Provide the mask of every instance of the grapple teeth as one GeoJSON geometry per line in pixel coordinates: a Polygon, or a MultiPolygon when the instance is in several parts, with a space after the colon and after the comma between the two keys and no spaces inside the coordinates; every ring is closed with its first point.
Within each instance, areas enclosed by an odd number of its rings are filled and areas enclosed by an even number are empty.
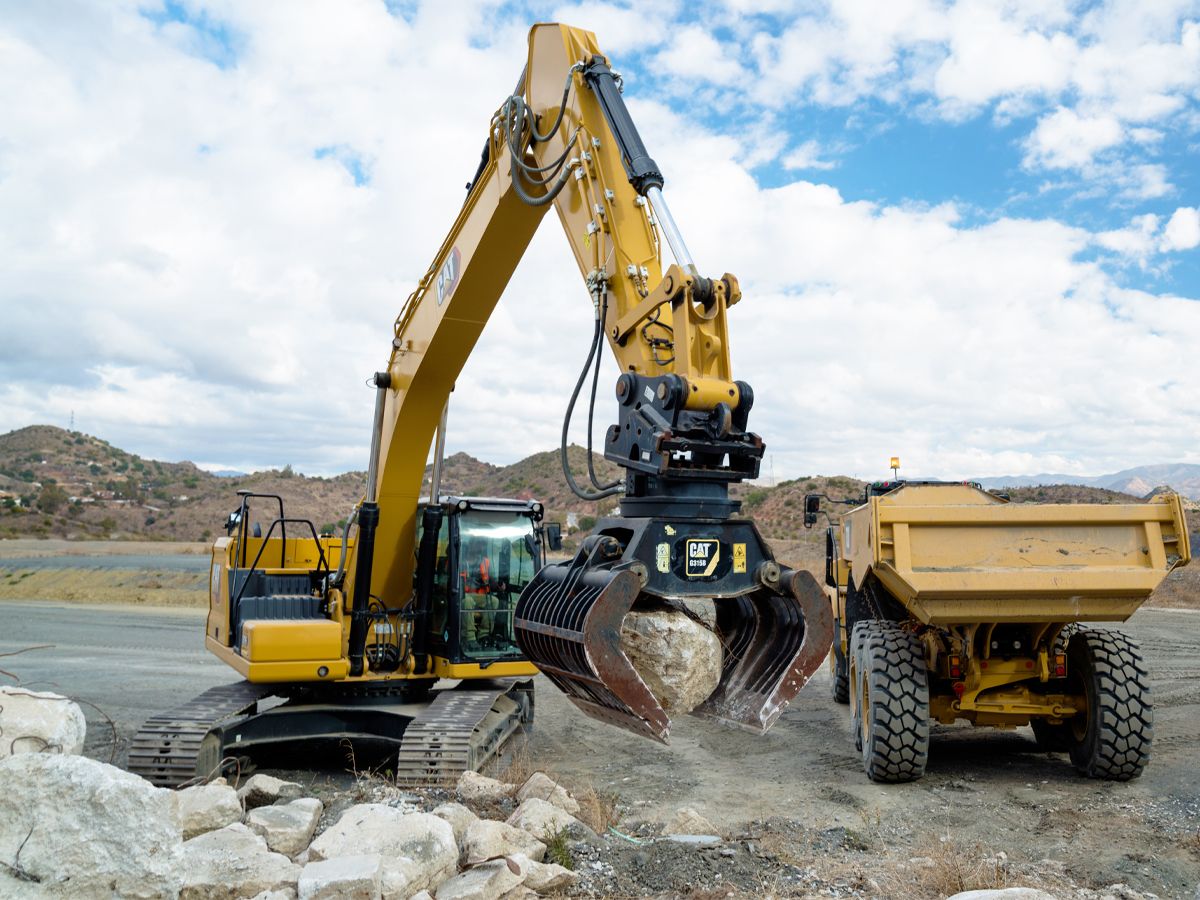
{"type": "Polygon", "coordinates": [[[522,593],[514,614],[515,637],[524,654],[588,716],[663,743],[668,743],[670,720],[620,647],[621,622],[638,597],[642,581],[630,570],[585,569],[575,565],[545,566],[522,593]]]}
{"type": "Polygon", "coordinates": [[[759,733],[766,733],[824,660],[833,640],[833,623],[830,604],[817,580],[807,571],[786,572],[782,583],[787,593],[777,593],[766,589],[717,603],[717,624],[726,648],[721,679],[716,691],[691,714],[723,721],[759,733]]]}

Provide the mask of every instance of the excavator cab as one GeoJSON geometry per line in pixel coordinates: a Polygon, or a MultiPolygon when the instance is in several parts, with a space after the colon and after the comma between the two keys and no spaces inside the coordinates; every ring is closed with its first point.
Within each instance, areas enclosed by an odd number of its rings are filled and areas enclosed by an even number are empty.
{"type": "Polygon", "coordinates": [[[414,577],[419,616],[424,611],[430,623],[428,652],[448,665],[473,664],[482,668],[498,662],[514,662],[523,658],[515,639],[513,618],[518,596],[545,562],[545,542],[541,520],[543,507],[538,502],[493,498],[444,497],[440,503],[423,506],[418,527],[418,559],[414,577]]]}

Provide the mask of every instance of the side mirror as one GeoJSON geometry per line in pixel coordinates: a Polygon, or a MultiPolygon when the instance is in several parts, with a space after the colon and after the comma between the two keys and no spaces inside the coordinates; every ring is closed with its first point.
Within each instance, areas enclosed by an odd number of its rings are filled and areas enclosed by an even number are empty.
{"type": "Polygon", "coordinates": [[[224,524],[224,527],[228,535],[232,535],[233,531],[237,529],[240,523],[240,510],[236,510],[229,514],[224,524]]]}
{"type": "Polygon", "coordinates": [[[552,522],[544,525],[548,550],[555,551],[560,551],[562,548],[562,523],[552,522]]]}
{"type": "Polygon", "coordinates": [[[821,510],[821,499],[820,495],[814,494],[807,494],[804,498],[804,517],[803,521],[804,527],[810,529],[816,524],[818,516],[821,510]]]}

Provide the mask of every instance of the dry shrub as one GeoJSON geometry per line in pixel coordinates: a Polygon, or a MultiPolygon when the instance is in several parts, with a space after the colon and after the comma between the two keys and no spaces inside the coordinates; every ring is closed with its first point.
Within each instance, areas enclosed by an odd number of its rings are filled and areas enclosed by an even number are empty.
{"type": "Polygon", "coordinates": [[[598,834],[604,833],[609,827],[618,824],[619,818],[616,809],[618,798],[615,794],[600,791],[589,781],[573,786],[565,782],[556,772],[536,764],[526,746],[522,745],[514,751],[507,761],[499,768],[495,777],[502,782],[520,787],[536,772],[542,772],[566,790],[579,803],[580,809],[577,818],[598,834]]]}
{"type": "Polygon", "coordinates": [[[1005,888],[1009,886],[1008,867],[1007,860],[988,850],[981,843],[960,844],[947,836],[932,839],[917,848],[913,857],[923,857],[932,861],[931,865],[910,864],[903,872],[894,873],[893,878],[897,883],[893,891],[895,895],[924,895],[936,897],[947,897],[964,891],[1005,888]]]}

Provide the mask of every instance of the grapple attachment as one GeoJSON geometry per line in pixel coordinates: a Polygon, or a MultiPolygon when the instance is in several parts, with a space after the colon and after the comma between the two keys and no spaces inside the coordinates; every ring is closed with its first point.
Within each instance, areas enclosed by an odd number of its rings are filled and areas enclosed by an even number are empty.
{"type": "Polygon", "coordinates": [[[627,519],[618,533],[590,537],[571,562],[544,567],[523,592],[515,612],[515,636],[525,655],[588,716],[667,744],[671,720],[620,647],[620,628],[625,615],[641,601],[657,606],[685,597],[714,597],[717,611],[717,632],[725,651],[721,679],[714,693],[692,713],[765,733],[824,660],[833,638],[832,615],[823,591],[808,572],[779,571],[748,522],[701,526],[697,537],[679,524],[666,524],[665,533],[678,538],[679,553],[674,553],[671,541],[660,541],[663,523],[647,519],[632,530],[627,519]],[[720,565],[705,566],[709,576],[688,578],[688,544],[707,544],[720,565]],[[653,566],[641,561],[649,551],[653,566]]]}

